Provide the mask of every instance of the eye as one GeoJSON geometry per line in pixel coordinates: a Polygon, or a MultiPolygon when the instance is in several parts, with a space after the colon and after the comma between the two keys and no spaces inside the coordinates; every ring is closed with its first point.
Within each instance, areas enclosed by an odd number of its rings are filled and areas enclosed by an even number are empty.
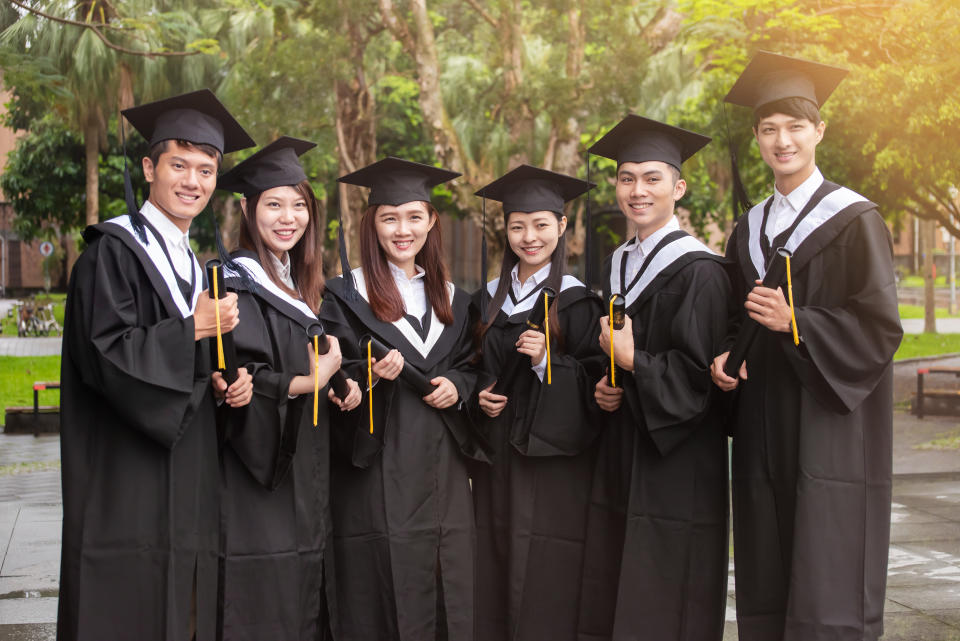
{"type": "Polygon", "coordinates": [[[172,166],[176,169],[180,169],[184,168],[184,164],[176,161],[172,163],[172,166]]]}
{"type": "Polygon", "coordinates": [[[656,176],[652,176],[648,178],[648,182],[653,183],[657,183],[661,181],[661,178],[656,176]]]}
{"type": "Polygon", "coordinates": [[[213,174],[212,170],[208,169],[203,169],[202,171],[201,169],[201,174],[206,177],[213,175],[213,174]]]}
{"type": "Polygon", "coordinates": [[[300,201],[295,204],[295,207],[302,209],[307,207],[305,206],[307,206],[305,201],[300,201]]]}
{"type": "Polygon", "coordinates": [[[548,224],[542,222],[537,224],[538,229],[544,229],[548,227],[548,224]]]}
{"type": "Polygon", "coordinates": [[[620,182],[626,184],[632,182],[632,177],[627,175],[622,175],[620,178],[620,182]]]}
{"type": "Polygon", "coordinates": [[[515,225],[510,227],[510,231],[513,232],[520,232],[522,231],[522,227],[518,225],[515,225]]]}

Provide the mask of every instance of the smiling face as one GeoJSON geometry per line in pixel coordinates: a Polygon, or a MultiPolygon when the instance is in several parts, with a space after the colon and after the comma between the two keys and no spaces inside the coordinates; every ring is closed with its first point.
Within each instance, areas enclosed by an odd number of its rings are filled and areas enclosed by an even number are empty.
{"type": "Polygon", "coordinates": [[[673,167],[661,161],[646,161],[641,163],[623,162],[618,169],[616,191],[616,196],[619,207],[626,217],[636,225],[638,237],[642,240],[668,223],[674,213],[675,203],[685,194],[686,184],[681,178],[674,182],[677,173],[673,167]]]}
{"type": "Polygon", "coordinates": [[[379,205],[374,214],[374,224],[379,245],[388,261],[401,268],[411,278],[415,273],[415,258],[426,242],[428,234],[436,222],[436,216],[431,215],[424,201],[413,201],[396,206],[390,205],[379,205]]]}
{"type": "MultiPolygon", "coordinates": [[[[267,249],[280,259],[285,252],[291,250],[303,236],[308,225],[310,214],[307,200],[298,190],[291,186],[279,186],[264,191],[258,196],[255,215],[257,229],[260,237],[267,249]]],[[[241,205],[246,211],[246,199],[242,199],[241,205]]]]}
{"type": "Polygon", "coordinates": [[[518,256],[520,263],[519,275],[522,282],[549,263],[567,224],[566,216],[559,217],[550,211],[527,212],[510,212],[507,222],[507,239],[511,249],[518,256]]]}
{"type": "Polygon", "coordinates": [[[813,173],[815,166],[815,152],[817,144],[822,140],[826,124],[822,120],[816,125],[809,119],[777,112],[763,118],[757,124],[754,131],[762,158],[774,172],[775,180],[778,189],[785,194],[789,193],[813,173]]]}
{"type": "Polygon", "coordinates": [[[148,156],[143,159],[142,164],[145,178],[150,185],[149,200],[175,224],[181,231],[186,232],[194,218],[203,211],[216,187],[218,159],[195,147],[182,145],[172,140],[167,142],[166,149],[157,159],[155,164],[148,156]]]}

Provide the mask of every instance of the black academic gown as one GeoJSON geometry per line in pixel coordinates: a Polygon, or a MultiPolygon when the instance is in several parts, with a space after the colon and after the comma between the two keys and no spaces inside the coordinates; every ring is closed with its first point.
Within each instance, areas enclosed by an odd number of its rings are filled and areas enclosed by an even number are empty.
{"type": "MultiPolygon", "coordinates": [[[[803,341],[795,347],[791,334],[760,329],[746,360],[749,379],[739,385],[733,429],[733,489],[737,616],[740,638],[745,641],[841,641],[877,638],[881,634],[889,537],[892,463],[892,358],[902,337],[894,278],[890,234],[873,204],[847,189],[825,181],[798,217],[798,222],[772,243],[793,250],[792,275],[796,320],[803,341]]],[[[735,228],[727,252],[739,264],[738,302],[753,284],[763,266],[758,233],[771,198],[754,208],[735,228]]]]}
{"type": "Polygon", "coordinates": [[[607,413],[597,455],[588,524],[588,540],[580,615],[580,641],[617,640],[697,641],[718,640],[722,637],[726,597],[727,551],[727,439],[708,368],[726,333],[730,284],[720,258],[684,232],[674,231],[664,239],[657,254],[648,256],[639,281],[631,288],[621,287],[619,272],[611,285],[611,269],[621,270],[622,247],[604,264],[605,301],[611,292],[625,294],[634,337],[634,372],[619,372],[617,384],[625,389],[622,406],[615,412],[607,413]]]}
{"type": "MultiPolygon", "coordinates": [[[[367,377],[366,354],[361,355],[357,340],[366,333],[399,350],[407,363],[416,366],[429,377],[446,376],[457,388],[461,401],[449,408],[439,411],[423,403],[421,395],[402,380],[380,380],[373,389],[373,435],[370,431],[368,393],[355,411],[334,419],[333,434],[335,453],[332,469],[333,546],[337,570],[337,599],[340,620],[333,637],[340,641],[415,641],[438,638],[460,641],[473,639],[475,530],[467,466],[468,458],[488,460],[482,443],[461,406],[475,387],[476,374],[469,365],[472,354],[472,324],[469,311],[469,294],[450,286],[455,323],[443,327],[434,316],[430,327],[443,329],[425,354],[414,347],[420,341],[412,325],[403,319],[394,324],[379,321],[363,298],[352,300],[345,294],[343,278],[330,280],[320,314],[328,332],[339,337],[346,366],[365,389],[367,377]]],[[[365,292],[360,268],[354,271],[360,291],[365,292]]]]}
{"type": "MultiPolygon", "coordinates": [[[[477,465],[472,477],[478,537],[476,640],[576,641],[587,505],[593,461],[593,444],[599,425],[592,388],[602,372],[602,353],[597,342],[601,309],[598,299],[573,277],[566,276],[556,303],[564,347],[552,341],[550,385],[531,369],[530,357],[517,353],[515,343],[525,328],[531,305],[543,305],[542,287],[516,303],[508,297],[483,339],[483,377],[478,383],[478,391],[499,378],[509,402],[496,419],[482,413],[475,398],[471,399],[472,414],[494,449],[493,465],[477,465]]],[[[496,289],[497,280],[488,285],[488,296],[473,295],[477,306],[487,303],[496,289]]]]}
{"type": "Polygon", "coordinates": [[[316,427],[313,423],[313,394],[289,398],[288,387],[293,376],[310,374],[307,327],[318,320],[305,303],[290,296],[271,282],[252,252],[241,251],[233,256],[248,271],[256,285],[249,288],[237,277],[227,277],[227,286],[237,290],[241,322],[233,332],[239,364],[246,367],[253,376],[254,393],[250,404],[241,408],[220,408],[224,440],[221,456],[222,519],[221,570],[223,583],[220,594],[223,639],[259,641],[313,640],[325,637],[328,625],[323,587],[326,547],[331,529],[329,510],[329,431],[327,386],[320,387],[316,427]]]}
{"type": "Polygon", "coordinates": [[[182,295],[160,238],[148,231],[149,243],[146,247],[135,240],[123,215],[124,226],[109,222],[87,228],[83,236],[89,244],[74,266],[67,296],[61,379],[61,447],[64,508],[58,634],[60,641],[145,640],[183,641],[188,639],[194,593],[197,640],[214,639],[216,618],[218,511],[217,442],[208,344],[194,339],[193,304],[202,287],[202,273],[194,260],[195,288],[189,296],[182,295]]]}

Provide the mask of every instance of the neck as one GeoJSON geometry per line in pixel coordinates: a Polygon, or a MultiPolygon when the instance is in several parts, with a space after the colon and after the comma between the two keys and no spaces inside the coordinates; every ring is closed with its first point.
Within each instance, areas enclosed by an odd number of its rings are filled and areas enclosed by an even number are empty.
{"type": "Polygon", "coordinates": [[[393,265],[402,270],[408,279],[412,279],[416,274],[415,264],[415,260],[411,260],[402,264],[396,262],[390,261],[393,265]]]}
{"type": "Polygon", "coordinates": [[[151,197],[147,200],[183,233],[188,233],[192,220],[193,219],[184,219],[174,216],[159,205],[160,204],[151,197]]]}
{"type": "Polygon", "coordinates": [[[778,191],[783,195],[788,195],[797,188],[813,174],[815,169],[815,164],[811,164],[810,166],[800,171],[787,175],[775,175],[775,184],[778,191]]]}
{"type": "Polygon", "coordinates": [[[518,265],[518,277],[521,283],[525,283],[528,279],[549,263],[548,261],[537,265],[531,265],[522,261],[518,265]]]}
{"type": "Polygon", "coordinates": [[[673,218],[675,212],[671,212],[671,215],[661,224],[655,227],[640,228],[638,225],[636,234],[639,242],[644,241],[654,233],[665,227],[673,218]]]}

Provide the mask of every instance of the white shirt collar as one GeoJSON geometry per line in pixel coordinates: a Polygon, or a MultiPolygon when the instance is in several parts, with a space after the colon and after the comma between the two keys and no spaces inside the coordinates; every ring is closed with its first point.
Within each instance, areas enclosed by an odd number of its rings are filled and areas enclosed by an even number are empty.
{"type": "Polygon", "coordinates": [[[404,270],[388,260],[387,262],[391,272],[395,280],[412,281],[424,278],[425,274],[425,270],[421,266],[414,264],[416,274],[412,278],[408,278],[404,270]]]}
{"type": "Polygon", "coordinates": [[[775,187],[774,206],[778,208],[787,203],[795,212],[800,212],[824,181],[822,173],[815,167],[813,173],[802,183],[788,194],[784,195],[775,187]]]}
{"type": "Polygon", "coordinates": [[[638,236],[634,238],[635,242],[625,249],[630,253],[639,249],[639,256],[647,256],[665,236],[672,232],[680,229],[678,218],[674,214],[665,225],[651,234],[645,239],[641,241],[638,236]]]}
{"type": "Polygon", "coordinates": [[[294,289],[294,284],[291,273],[291,264],[288,252],[284,252],[282,259],[277,258],[273,252],[268,252],[278,276],[285,285],[291,289],[294,289]]]}
{"type": "Polygon", "coordinates": [[[550,272],[551,263],[549,262],[528,278],[525,282],[521,283],[519,279],[519,262],[510,270],[511,278],[515,293],[517,293],[523,289],[529,284],[537,286],[547,278],[550,272]]]}
{"type": "Polygon", "coordinates": [[[162,212],[148,200],[141,207],[140,212],[157,231],[159,232],[168,248],[176,248],[189,249],[189,232],[183,232],[162,212]]]}

